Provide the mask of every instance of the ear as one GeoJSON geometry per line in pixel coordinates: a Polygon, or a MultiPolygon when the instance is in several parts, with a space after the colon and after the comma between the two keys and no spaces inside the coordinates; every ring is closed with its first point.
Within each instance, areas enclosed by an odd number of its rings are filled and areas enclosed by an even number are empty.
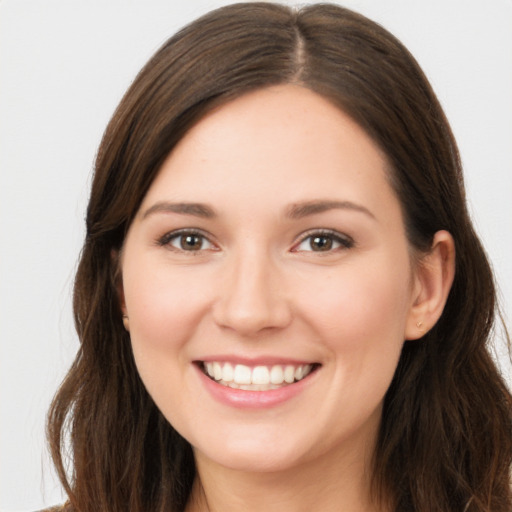
{"type": "Polygon", "coordinates": [[[405,334],[405,339],[412,340],[420,338],[436,324],[442,313],[452,285],[455,273],[455,247],[453,238],[448,231],[438,231],[434,236],[431,249],[416,265],[414,278],[413,301],[407,320],[405,334]]]}
{"type": "Polygon", "coordinates": [[[112,250],[111,254],[112,262],[113,273],[112,280],[117,293],[118,301],[121,311],[124,326],[127,331],[129,331],[129,319],[126,306],[123,282],[122,278],[121,263],[121,252],[119,251],[112,250]]]}

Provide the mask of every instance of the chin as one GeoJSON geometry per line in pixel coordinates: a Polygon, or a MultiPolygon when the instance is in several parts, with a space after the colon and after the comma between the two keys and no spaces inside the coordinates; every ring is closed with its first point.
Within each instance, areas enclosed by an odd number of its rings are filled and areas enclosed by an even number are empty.
{"type": "Polygon", "coordinates": [[[288,470],[300,464],[306,455],[303,450],[304,444],[298,441],[290,444],[291,438],[284,442],[274,437],[273,439],[263,438],[257,439],[253,437],[237,438],[232,435],[228,441],[224,435],[223,443],[207,443],[204,449],[200,446],[194,447],[195,457],[201,459],[207,459],[212,463],[235,471],[252,472],[275,472],[288,470]],[[298,447],[303,447],[299,451],[298,447]]]}
{"type": "Polygon", "coordinates": [[[276,454],[274,450],[270,451],[268,448],[264,450],[237,452],[227,452],[222,454],[210,453],[201,454],[202,456],[208,458],[214,463],[234,471],[256,473],[271,473],[289,470],[300,464],[299,461],[294,457],[284,454],[276,454]]]}

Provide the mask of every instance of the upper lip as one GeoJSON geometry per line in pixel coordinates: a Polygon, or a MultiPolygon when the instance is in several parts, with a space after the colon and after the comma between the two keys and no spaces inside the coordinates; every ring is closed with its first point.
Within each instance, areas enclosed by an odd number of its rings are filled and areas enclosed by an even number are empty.
{"type": "Polygon", "coordinates": [[[231,355],[224,355],[220,354],[216,355],[206,356],[195,359],[194,362],[217,362],[230,363],[235,365],[240,364],[251,367],[256,366],[288,365],[294,365],[319,364],[318,361],[307,359],[302,359],[279,356],[266,356],[250,357],[231,355]]]}

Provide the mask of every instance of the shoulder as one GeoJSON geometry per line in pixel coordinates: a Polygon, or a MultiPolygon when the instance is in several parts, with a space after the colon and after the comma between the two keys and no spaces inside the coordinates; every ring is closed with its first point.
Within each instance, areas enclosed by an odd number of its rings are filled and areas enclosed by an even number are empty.
{"type": "Polygon", "coordinates": [[[36,511],[37,512],[64,512],[69,509],[64,505],[60,505],[58,506],[54,506],[36,511]]]}

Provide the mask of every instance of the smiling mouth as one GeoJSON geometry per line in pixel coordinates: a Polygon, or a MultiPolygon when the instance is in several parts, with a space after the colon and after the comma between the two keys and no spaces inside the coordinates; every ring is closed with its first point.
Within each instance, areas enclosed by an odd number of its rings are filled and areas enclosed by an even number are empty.
{"type": "Polygon", "coordinates": [[[310,364],[295,364],[263,366],[256,366],[252,367],[241,364],[233,364],[226,362],[199,362],[199,366],[205,375],[219,384],[231,388],[252,391],[266,391],[285,387],[301,381],[317,369],[320,365],[316,363],[310,364]]]}

